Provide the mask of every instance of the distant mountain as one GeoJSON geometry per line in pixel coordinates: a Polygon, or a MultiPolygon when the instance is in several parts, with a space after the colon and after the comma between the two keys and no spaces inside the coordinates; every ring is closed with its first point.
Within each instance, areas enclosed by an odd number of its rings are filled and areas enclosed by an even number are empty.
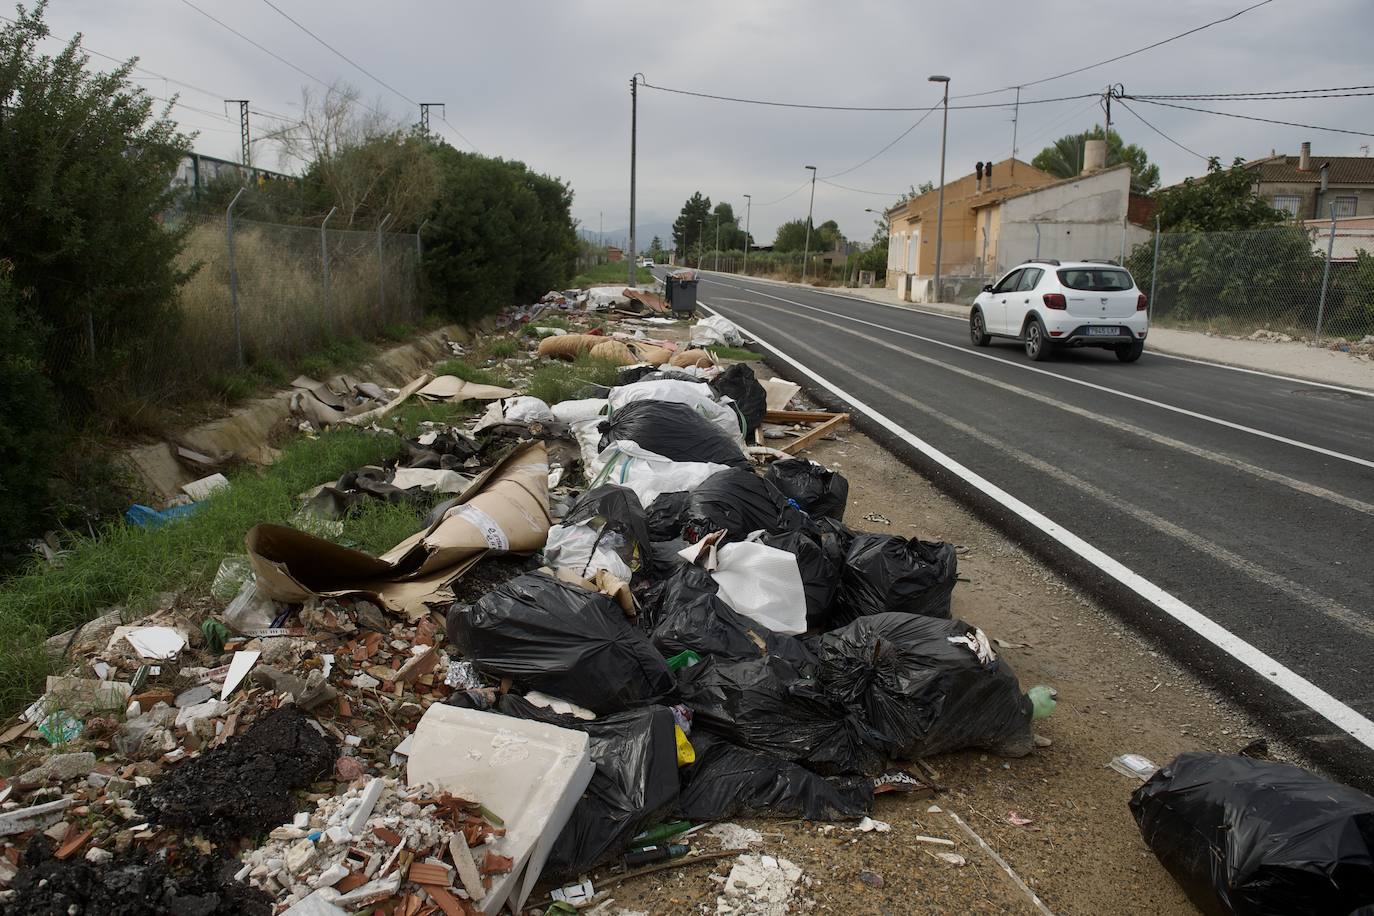
{"type": "MultiPolygon", "coordinates": [[[[637,242],[640,250],[647,250],[653,238],[658,236],[666,249],[672,247],[672,222],[667,222],[639,223],[637,242]]],[[[623,239],[627,245],[629,234],[627,227],[626,228],[608,229],[602,234],[606,244],[620,245],[623,239]]],[[[581,237],[593,242],[598,242],[598,234],[594,226],[589,229],[585,224],[579,227],[578,232],[581,237]]]]}

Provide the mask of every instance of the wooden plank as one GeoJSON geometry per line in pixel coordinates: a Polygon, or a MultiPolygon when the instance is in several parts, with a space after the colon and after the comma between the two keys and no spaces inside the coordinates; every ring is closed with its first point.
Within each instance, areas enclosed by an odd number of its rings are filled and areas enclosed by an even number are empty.
{"type": "Polygon", "coordinates": [[[786,410],[766,410],[764,417],[765,422],[784,423],[811,422],[820,422],[830,419],[838,414],[826,411],[786,410]]]}
{"type": "Polygon", "coordinates": [[[840,424],[849,420],[849,413],[830,415],[830,419],[814,427],[797,438],[784,445],[780,450],[788,454],[795,454],[810,444],[836,429],[840,424]]]}

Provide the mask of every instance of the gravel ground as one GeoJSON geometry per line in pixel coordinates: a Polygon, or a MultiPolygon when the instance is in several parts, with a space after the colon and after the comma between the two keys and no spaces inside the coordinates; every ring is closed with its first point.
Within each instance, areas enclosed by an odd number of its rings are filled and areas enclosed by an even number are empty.
{"type": "MultiPolygon", "coordinates": [[[[790,911],[861,914],[1037,912],[1027,895],[949,818],[952,811],[987,842],[1054,913],[1195,913],[1184,894],[1143,844],[1126,805],[1137,782],[1106,767],[1116,754],[1139,753],[1160,764],[1189,749],[1232,753],[1264,733],[1240,711],[1170,662],[1151,644],[962,508],[879,445],[856,431],[847,430],[803,454],[845,474],[851,486],[846,522],[855,528],[950,541],[961,547],[959,584],[954,593],[953,612],[1004,643],[1001,652],[1019,674],[1023,689],[1042,682],[1059,689],[1059,709],[1037,725],[1037,733],[1053,742],[1024,759],[1004,759],[971,751],[928,760],[946,791],[934,798],[880,795],[872,817],[891,823],[891,832],[855,832],[847,826],[761,820],[739,821],[764,835],[755,851],[787,859],[803,869],[790,911]],[[955,851],[968,861],[962,868],[935,858],[940,851],[955,851]],[[917,835],[954,840],[953,848],[918,842],[917,835]],[[890,525],[863,520],[871,512],[886,516],[890,525]],[[1031,822],[1023,827],[1008,822],[1011,811],[1031,822]]],[[[633,879],[608,890],[614,902],[602,912],[712,912],[731,858],[633,879]]],[[[717,844],[705,836],[695,845],[707,851],[717,844]]]]}

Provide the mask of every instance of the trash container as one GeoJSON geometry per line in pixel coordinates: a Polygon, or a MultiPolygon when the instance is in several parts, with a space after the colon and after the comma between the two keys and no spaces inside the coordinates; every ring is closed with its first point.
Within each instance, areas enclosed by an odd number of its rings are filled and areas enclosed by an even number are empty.
{"type": "Polygon", "coordinates": [[[695,315],[698,279],[694,273],[690,277],[671,274],[665,278],[665,296],[669,304],[674,317],[691,317],[695,315]]]}

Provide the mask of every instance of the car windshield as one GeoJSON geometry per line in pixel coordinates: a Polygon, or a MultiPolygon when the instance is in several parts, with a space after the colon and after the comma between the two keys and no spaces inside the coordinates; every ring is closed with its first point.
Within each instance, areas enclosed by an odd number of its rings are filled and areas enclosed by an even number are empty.
{"type": "Polygon", "coordinates": [[[1133,282],[1129,274],[1124,270],[1113,268],[1068,268],[1059,270],[1057,274],[1062,284],[1070,289],[1090,291],[1123,291],[1132,288],[1133,282]]]}

